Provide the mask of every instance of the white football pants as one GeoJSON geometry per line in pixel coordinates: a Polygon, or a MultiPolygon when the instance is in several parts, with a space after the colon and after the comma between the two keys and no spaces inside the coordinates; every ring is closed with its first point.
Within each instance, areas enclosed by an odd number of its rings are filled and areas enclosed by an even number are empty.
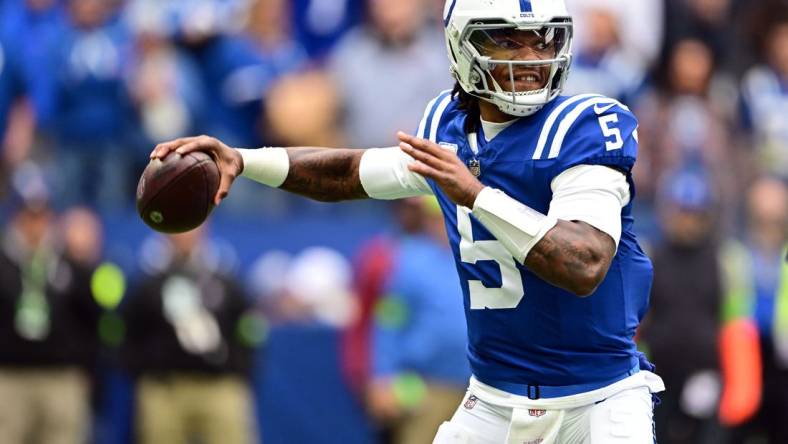
{"type": "Polygon", "coordinates": [[[506,407],[482,401],[469,391],[453,417],[439,428],[433,444],[654,444],[652,395],[648,387],[638,387],[624,390],[596,404],[564,410],[550,410],[506,407]]]}

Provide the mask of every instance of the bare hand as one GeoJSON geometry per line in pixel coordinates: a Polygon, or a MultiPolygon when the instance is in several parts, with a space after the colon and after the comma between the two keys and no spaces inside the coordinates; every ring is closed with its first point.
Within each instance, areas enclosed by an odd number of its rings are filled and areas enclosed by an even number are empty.
{"type": "Polygon", "coordinates": [[[400,148],[417,161],[409,165],[409,170],[434,180],[453,202],[468,208],[472,208],[477,196],[485,186],[475,178],[455,153],[451,152],[428,140],[415,137],[399,132],[398,137],[401,142],[400,148]]]}
{"type": "Polygon", "coordinates": [[[229,147],[217,139],[207,136],[181,138],[157,145],[151,153],[150,158],[163,159],[172,152],[182,155],[195,151],[203,151],[213,157],[219,169],[221,179],[218,191],[214,199],[215,204],[219,205],[228,194],[233,181],[242,173],[244,167],[242,157],[238,151],[229,147]]]}

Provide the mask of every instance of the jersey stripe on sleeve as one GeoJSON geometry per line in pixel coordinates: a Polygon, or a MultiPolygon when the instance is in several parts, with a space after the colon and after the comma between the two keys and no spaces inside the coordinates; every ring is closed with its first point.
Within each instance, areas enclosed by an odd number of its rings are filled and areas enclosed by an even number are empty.
{"type": "Polygon", "coordinates": [[[549,135],[552,130],[555,123],[559,116],[570,106],[584,99],[595,97],[601,97],[601,95],[595,94],[585,94],[581,95],[578,95],[571,98],[562,103],[553,110],[546,120],[539,137],[536,149],[532,158],[533,160],[537,160],[541,158],[549,135]]]}
{"type": "Polygon", "coordinates": [[[452,100],[451,91],[448,91],[441,94],[438,104],[433,110],[429,119],[430,125],[430,130],[427,138],[432,142],[436,142],[437,134],[442,116],[444,112],[452,100]]]}
{"type": "Polygon", "coordinates": [[[441,96],[439,95],[430,101],[425,109],[423,117],[419,125],[417,132],[417,137],[424,138],[427,123],[435,104],[441,96]]]}
{"type": "Polygon", "coordinates": [[[451,101],[451,90],[443,90],[439,95],[429,102],[425,110],[423,118],[419,126],[417,134],[418,138],[428,138],[433,125],[432,124],[433,118],[442,101],[448,97],[451,101]]]}
{"type": "Polygon", "coordinates": [[[548,159],[554,159],[558,157],[562,145],[567,134],[575,122],[585,110],[593,106],[602,105],[611,105],[606,108],[614,106],[619,106],[624,109],[629,110],[624,105],[615,100],[608,97],[594,97],[587,100],[578,105],[563,119],[559,125],[558,130],[553,139],[549,153],[548,159]]]}

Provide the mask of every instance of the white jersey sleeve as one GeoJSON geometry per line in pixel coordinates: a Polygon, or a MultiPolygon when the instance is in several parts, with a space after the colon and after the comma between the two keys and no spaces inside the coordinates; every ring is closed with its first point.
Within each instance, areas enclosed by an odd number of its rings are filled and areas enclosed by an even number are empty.
{"type": "Polygon", "coordinates": [[[374,148],[366,150],[361,159],[359,170],[360,180],[363,187],[368,196],[375,199],[390,200],[432,194],[432,190],[424,177],[409,170],[408,165],[416,161],[397,147],[388,148],[374,148]]]}
{"type": "MultiPolygon", "coordinates": [[[[407,166],[415,161],[412,157],[406,154],[398,147],[374,148],[366,150],[361,160],[359,171],[361,183],[368,196],[375,199],[388,200],[433,194],[432,190],[424,177],[409,170],[407,166]]],[[[452,99],[452,90],[445,90],[428,103],[416,134],[420,138],[425,138],[435,142],[442,115],[452,99]]]]}
{"type": "Polygon", "coordinates": [[[553,179],[551,186],[553,194],[548,214],[558,219],[573,221],[582,221],[589,224],[611,236],[617,245],[621,236],[621,209],[629,203],[631,196],[629,184],[624,174],[609,167],[598,165],[578,165],[563,172],[553,179]]]}
{"type": "Polygon", "coordinates": [[[624,174],[606,166],[592,165],[582,165],[568,169],[555,178],[552,183],[553,195],[548,214],[544,215],[523,204],[501,191],[487,187],[482,190],[474,203],[473,214],[504,246],[520,264],[524,262],[529,252],[556,224],[559,219],[570,221],[583,221],[611,236],[617,247],[621,234],[621,209],[629,203],[630,197],[629,185],[624,174]]]}

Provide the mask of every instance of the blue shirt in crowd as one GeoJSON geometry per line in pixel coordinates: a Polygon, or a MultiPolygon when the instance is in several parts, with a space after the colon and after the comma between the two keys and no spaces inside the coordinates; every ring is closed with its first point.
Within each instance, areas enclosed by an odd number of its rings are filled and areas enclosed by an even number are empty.
{"type": "Polygon", "coordinates": [[[319,59],[327,55],[343,35],[350,29],[362,22],[365,0],[293,0],[292,7],[295,33],[299,42],[304,45],[310,57],[319,59]]]}
{"type": "Polygon", "coordinates": [[[4,39],[0,35],[0,140],[3,139],[7,125],[8,114],[15,94],[13,80],[11,72],[11,60],[9,60],[4,39]]]}
{"type": "Polygon", "coordinates": [[[214,39],[204,48],[195,52],[205,88],[205,104],[202,115],[198,116],[197,126],[203,131],[220,138],[235,146],[261,146],[267,142],[261,132],[260,119],[265,96],[276,79],[305,65],[307,61],[306,51],[295,41],[287,41],[272,50],[264,49],[250,38],[235,36],[221,36],[214,39]]]}
{"type": "Polygon", "coordinates": [[[471,375],[467,355],[467,333],[462,300],[462,295],[450,249],[425,236],[409,236],[402,239],[393,257],[392,273],[387,286],[388,291],[380,301],[376,312],[372,351],[373,363],[373,372],[376,377],[385,377],[412,372],[430,381],[461,386],[466,386],[471,375]]]}
{"type": "Polygon", "coordinates": [[[133,111],[125,77],[125,65],[131,60],[133,37],[122,22],[114,20],[96,29],[87,30],[78,28],[66,22],[62,25],[59,39],[53,45],[49,60],[50,66],[58,66],[53,77],[53,104],[55,131],[60,141],[68,145],[89,148],[105,143],[122,143],[129,134],[133,118],[133,111]]]}
{"type": "Polygon", "coordinates": [[[774,325],[777,293],[780,277],[782,258],[779,253],[775,256],[767,254],[752,246],[752,273],[755,290],[755,318],[759,331],[763,337],[771,338],[774,325]]]}
{"type": "Polygon", "coordinates": [[[58,2],[54,2],[53,6],[40,11],[31,9],[22,1],[0,1],[0,39],[3,45],[6,69],[12,69],[11,77],[0,82],[11,82],[14,95],[21,95],[23,91],[31,100],[39,125],[46,126],[53,114],[53,92],[52,73],[58,71],[51,64],[51,53],[52,45],[60,37],[59,33],[64,21],[64,10],[58,2]]]}

